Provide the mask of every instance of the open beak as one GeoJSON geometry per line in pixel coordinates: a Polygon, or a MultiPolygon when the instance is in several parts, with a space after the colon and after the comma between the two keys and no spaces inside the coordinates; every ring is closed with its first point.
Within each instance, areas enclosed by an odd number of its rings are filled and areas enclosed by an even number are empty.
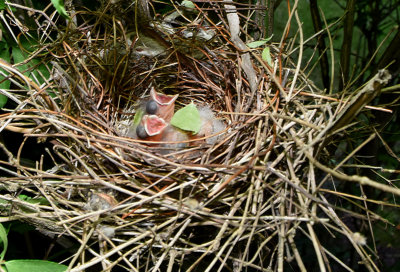
{"type": "Polygon", "coordinates": [[[172,96],[163,94],[156,92],[154,87],[152,87],[150,92],[151,100],[148,101],[146,105],[146,111],[150,114],[154,114],[162,118],[167,122],[170,122],[174,113],[175,100],[177,99],[178,95],[176,95],[172,96]]]}
{"type": "Polygon", "coordinates": [[[138,138],[150,141],[160,141],[162,137],[163,133],[163,132],[168,125],[163,118],[161,118],[155,115],[144,115],[141,121],[141,124],[137,126],[136,131],[138,138]]]}

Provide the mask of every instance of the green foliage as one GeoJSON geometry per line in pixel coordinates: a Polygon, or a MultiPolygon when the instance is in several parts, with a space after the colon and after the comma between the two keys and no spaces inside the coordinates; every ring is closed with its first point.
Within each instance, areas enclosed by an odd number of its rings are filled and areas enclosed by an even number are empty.
{"type": "Polygon", "coordinates": [[[49,205],[49,203],[48,201],[45,197],[33,198],[29,196],[25,195],[19,195],[18,197],[22,200],[32,204],[45,205],[49,205]]]}
{"type": "Polygon", "coordinates": [[[5,0],[0,0],[0,11],[5,9],[6,8],[5,4],[5,0]]]}
{"type": "MultiPolygon", "coordinates": [[[[10,61],[10,58],[9,47],[7,43],[3,41],[0,41],[0,59],[1,59],[8,62],[10,61]]],[[[10,87],[10,81],[6,79],[3,75],[0,74],[0,89],[9,89],[10,87]]],[[[2,94],[0,94],[0,109],[3,108],[6,103],[8,99],[8,97],[2,94]]],[[[9,75],[8,74],[5,70],[0,68],[0,72],[4,73],[5,75],[9,75]]]]}
{"type": "Polygon", "coordinates": [[[32,58],[29,62],[25,63],[26,60],[30,57],[30,53],[33,53],[35,49],[39,44],[35,39],[31,39],[21,38],[19,46],[12,46],[12,55],[14,64],[20,64],[16,67],[22,72],[29,77],[34,81],[42,84],[44,81],[43,77],[45,78],[49,78],[50,74],[45,65],[41,63],[40,58],[32,58]]]}
{"type": "Polygon", "coordinates": [[[182,1],[181,5],[187,8],[193,8],[194,10],[195,6],[194,3],[191,1],[185,0],[183,1],[182,1]]]}
{"type": "MultiPolygon", "coordinates": [[[[30,54],[34,52],[39,43],[36,39],[32,38],[27,38],[23,36],[19,40],[19,44],[12,43],[10,44],[5,41],[0,41],[0,58],[6,62],[16,64],[16,68],[20,71],[26,76],[36,82],[40,84],[44,83],[50,76],[49,70],[47,68],[41,61],[39,58],[30,59],[30,54]]],[[[11,82],[4,76],[0,74],[0,88],[6,90],[10,89],[11,82]]],[[[4,107],[7,102],[8,97],[0,93],[0,109],[4,107]]],[[[6,77],[9,73],[3,69],[0,68],[0,70],[6,77]]]]}
{"type": "Polygon", "coordinates": [[[172,125],[178,128],[186,131],[190,131],[196,134],[200,131],[201,125],[201,121],[199,112],[196,106],[192,103],[177,111],[174,115],[171,121],[172,125]]]}
{"type": "Polygon", "coordinates": [[[62,16],[67,19],[71,19],[69,15],[67,13],[64,6],[64,1],[62,0],[51,0],[51,1],[53,5],[56,9],[58,13],[62,16]]]}
{"type": "Polygon", "coordinates": [[[269,41],[272,39],[272,35],[271,37],[261,40],[257,41],[255,41],[247,43],[247,46],[252,49],[260,47],[264,45],[269,41]]]}
{"type": "Polygon", "coordinates": [[[48,261],[40,260],[11,260],[13,261],[8,261],[4,263],[5,268],[6,266],[7,272],[27,272],[25,271],[34,272],[62,272],[66,271],[68,267],[67,266],[52,262],[48,261]]]}
{"type": "MultiPolygon", "coordinates": [[[[67,270],[67,266],[52,262],[43,260],[9,260],[11,261],[2,262],[0,269],[3,272],[5,267],[7,272],[27,272],[25,271],[34,272],[63,272],[67,270]]],[[[0,261],[3,261],[8,247],[8,243],[7,232],[3,225],[0,223],[0,242],[3,248],[0,254],[0,261]]]]}
{"type": "MultiPolygon", "coordinates": [[[[256,41],[251,42],[247,43],[247,46],[252,49],[261,47],[262,46],[263,46],[272,39],[272,34],[270,37],[262,40],[256,41]]],[[[267,46],[263,49],[262,54],[262,59],[268,63],[268,65],[272,66],[272,60],[270,52],[270,48],[267,46]]]]}
{"type": "Polygon", "coordinates": [[[266,61],[268,64],[268,65],[272,66],[272,60],[269,47],[265,47],[262,53],[262,59],[266,61]]]}
{"type": "Polygon", "coordinates": [[[5,254],[7,250],[8,245],[7,232],[3,225],[1,223],[0,225],[0,242],[3,248],[0,254],[0,261],[3,261],[5,254]]]}

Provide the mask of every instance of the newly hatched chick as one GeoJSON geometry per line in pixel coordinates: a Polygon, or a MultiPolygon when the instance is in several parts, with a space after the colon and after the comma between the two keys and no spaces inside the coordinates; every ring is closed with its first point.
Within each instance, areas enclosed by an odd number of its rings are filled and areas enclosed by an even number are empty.
{"type": "Polygon", "coordinates": [[[144,125],[146,123],[149,130],[154,131],[155,135],[149,135],[152,136],[159,135],[160,132],[156,133],[157,129],[153,126],[156,126],[160,128],[159,124],[161,121],[152,117],[144,122],[143,119],[146,116],[151,116],[153,115],[163,119],[164,123],[169,123],[174,113],[175,105],[175,100],[177,99],[178,95],[171,96],[156,92],[153,86],[150,91],[150,98],[146,101],[141,102],[136,112],[135,116],[134,123],[128,131],[127,136],[138,139],[153,141],[160,137],[153,137],[150,139],[148,139],[149,136],[146,131],[144,125]]]}
{"type": "Polygon", "coordinates": [[[161,118],[155,115],[144,115],[142,119],[140,124],[137,126],[136,130],[136,134],[139,139],[141,139],[151,141],[159,141],[162,139],[164,131],[167,127],[168,125],[163,118],[161,118]]]}
{"type": "Polygon", "coordinates": [[[167,143],[162,143],[160,147],[164,147],[160,150],[160,153],[165,154],[167,154],[178,151],[185,148],[189,146],[189,142],[183,142],[189,140],[188,134],[179,129],[176,128],[170,125],[164,130],[161,140],[161,142],[169,142],[167,143]]]}
{"type": "Polygon", "coordinates": [[[206,139],[205,140],[207,144],[215,144],[219,138],[220,134],[212,137],[208,137],[209,136],[216,134],[222,131],[226,128],[225,124],[220,120],[216,119],[212,110],[207,106],[203,106],[198,109],[199,111],[201,122],[201,128],[199,132],[196,136],[199,137],[207,137],[206,139]]]}
{"type": "Polygon", "coordinates": [[[200,145],[205,142],[208,144],[215,144],[218,140],[220,135],[212,136],[226,129],[225,124],[220,120],[216,119],[214,114],[209,106],[203,106],[198,108],[198,113],[200,117],[200,129],[198,133],[194,135],[189,131],[182,130],[170,124],[174,112],[175,104],[178,95],[170,96],[159,93],[157,93],[153,87],[150,92],[150,99],[143,103],[137,112],[138,116],[134,118],[139,120],[135,121],[136,125],[131,128],[129,136],[139,139],[153,142],[151,146],[160,146],[159,152],[163,154],[170,154],[188,147],[200,145]],[[205,137],[205,140],[186,142],[190,139],[197,139],[205,137]],[[159,144],[154,142],[160,142],[159,144]]]}
{"type": "Polygon", "coordinates": [[[178,95],[179,94],[172,96],[163,94],[156,92],[154,87],[152,87],[150,93],[151,100],[149,100],[146,104],[146,111],[150,111],[152,112],[147,114],[154,114],[162,118],[167,122],[169,123],[171,120],[174,113],[175,105],[175,100],[177,99],[178,95]]]}

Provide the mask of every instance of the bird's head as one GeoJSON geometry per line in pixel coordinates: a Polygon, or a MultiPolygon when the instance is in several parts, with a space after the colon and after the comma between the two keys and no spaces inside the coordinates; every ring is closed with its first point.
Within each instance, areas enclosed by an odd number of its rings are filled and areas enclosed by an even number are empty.
{"type": "Polygon", "coordinates": [[[150,96],[151,98],[146,104],[146,113],[148,114],[152,114],[156,115],[161,118],[162,118],[167,122],[169,122],[174,114],[175,102],[178,96],[178,94],[173,96],[163,94],[156,92],[154,87],[152,87],[150,92],[150,96]]]}
{"type": "Polygon", "coordinates": [[[136,130],[136,134],[139,139],[141,139],[151,141],[160,141],[161,138],[165,129],[168,125],[164,119],[155,115],[144,115],[142,119],[140,124],[137,126],[136,130]]]}

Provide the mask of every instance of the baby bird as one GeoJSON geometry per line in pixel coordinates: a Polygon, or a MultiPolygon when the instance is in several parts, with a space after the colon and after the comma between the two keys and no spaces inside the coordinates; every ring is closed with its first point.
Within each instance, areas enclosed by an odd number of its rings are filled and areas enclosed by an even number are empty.
{"type": "Polygon", "coordinates": [[[178,151],[185,148],[189,146],[189,142],[184,142],[190,139],[189,138],[188,134],[181,130],[172,126],[173,125],[168,125],[166,129],[164,130],[163,135],[161,139],[161,142],[166,142],[161,144],[162,149],[160,149],[160,153],[165,154],[167,154],[178,151]]]}
{"type": "Polygon", "coordinates": [[[180,150],[187,147],[188,143],[186,142],[189,138],[187,134],[180,130],[172,126],[167,124],[164,119],[159,117],[155,115],[144,115],[140,124],[136,129],[136,134],[138,138],[151,142],[160,142],[159,144],[151,143],[151,146],[157,146],[162,147],[158,151],[162,154],[169,154],[180,150]]]}
{"type": "Polygon", "coordinates": [[[138,139],[149,141],[151,146],[160,147],[159,153],[164,154],[169,154],[191,146],[201,145],[205,142],[208,144],[214,144],[220,139],[218,135],[210,137],[212,135],[217,134],[226,128],[225,124],[221,121],[215,118],[213,111],[207,106],[198,107],[198,113],[200,117],[201,124],[200,131],[194,135],[189,131],[185,131],[171,125],[170,122],[174,114],[175,104],[178,95],[170,96],[156,92],[153,86],[150,91],[150,99],[143,103],[137,112],[138,116],[135,116],[135,125],[131,128],[129,136],[138,139]],[[196,139],[205,137],[205,140],[197,140],[196,139]],[[188,140],[195,140],[189,142],[188,140]]]}
{"type": "Polygon", "coordinates": [[[134,123],[127,133],[127,136],[137,139],[147,140],[152,141],[156,140],[159,141],[161,137],[161,132],[167,125],[171,119],[174,113],[175,105],[175,100],[177,99],[178,95],[171,96],[156,92],[153,86],[150,91],[150,99],[144,102],[140,103],[140,105],[136,112],[135,116],[134,123]]]}
{"type": "Polygon", "coordinates": [[[216,119],[212,110],[207,106],[203,106],[199,108],[199,113],[201,122],[201,126],[200,130],[197,134],[196,137],[207,137],[206,139],[205,140],[207,144],[214,144],[218,141],[219,136],[208,137],[214,134],[216,134],[222,131],[226,128],[225,124],[220,120],[216,119]]]}
{"type": "Polygon", "coordinates": [[[144,115],[140,123],[136,128],[136,134],[139,139],[150,141],[160,141],[162,138],[164,130],[166,129],[168,125],[163,118],[159,117],[156,115],[144,115]]]}
{"type": "Polygon", "coordinates": [[[156,92],[154,87],[152,87],[150,91],[150,95],[151,99],[147,102],[145,107],[146,109],[147,114],[154,114],[162,118],[167,122],[169,123],[171,120],[174,113],[175,107],[175,102],[178,96],[178,94],[173,96],[163,94],[156,92]]]}

